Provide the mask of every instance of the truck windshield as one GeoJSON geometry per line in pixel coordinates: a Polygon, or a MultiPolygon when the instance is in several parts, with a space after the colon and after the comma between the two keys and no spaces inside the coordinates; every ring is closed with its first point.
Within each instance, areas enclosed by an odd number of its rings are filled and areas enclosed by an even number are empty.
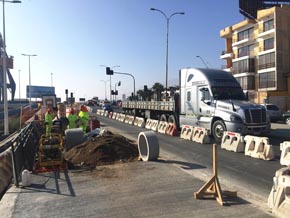
{"type": "Polygon", "coordinates": [[[230,100],[228,99],[235,100],[246,100],[246,98],[245,94],[244,94],[242,89],[237,87],[212,87],[212,91],[214,99],[217,100],[230,100]]]}

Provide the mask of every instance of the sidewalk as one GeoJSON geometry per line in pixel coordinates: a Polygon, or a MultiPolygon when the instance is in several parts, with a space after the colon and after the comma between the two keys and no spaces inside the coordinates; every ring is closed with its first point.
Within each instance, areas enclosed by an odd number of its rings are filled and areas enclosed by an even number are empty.
{"type": "Polygon", "coordinates": [[[203,217],[212,218],[223,217],[248,217],[259,218],[272,217],[270,213],[266,211],[262,211],[262,208],[267,208],[266,202],[258,207],[240,198],[235,198],[228,202],[228,206],[220,206],[214,199],[198,200],[193,197],[193,193],[199,190],[203,186],[204,182],[190,175],[190,171],[200,170],[201,166],[189,163],[160,159],[155,162],[135,162],[113,165],[101,166],[92,171],[88,170],[76,170],[66,173],[52,173],[33,175],[33,183],[30,187],[22,188],[11,187],[0,202],[0,217],[7,218],[65,217],[69,218],[74,217],[126,218],[129,217],[174,218],[178,217],[182,218],[203,217]]]}

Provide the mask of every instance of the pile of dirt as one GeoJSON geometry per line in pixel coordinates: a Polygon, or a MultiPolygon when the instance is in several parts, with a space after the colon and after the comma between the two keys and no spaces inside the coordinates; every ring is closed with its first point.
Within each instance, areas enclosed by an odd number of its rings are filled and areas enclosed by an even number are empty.
{"type": "Polygon", "coordinates": [[[137,145],[130,140],[121,135],[110,133],[112,132],[108,131],[101,135],[95,137],[91,137],[88,141],[74,147],[64,154],[64,159],[71,163],[75,165],[96,166],[108,164],[111,164],[122,161],[122,162],[135,161],[138,159],[139,154],[138,150],[137,145]]]}

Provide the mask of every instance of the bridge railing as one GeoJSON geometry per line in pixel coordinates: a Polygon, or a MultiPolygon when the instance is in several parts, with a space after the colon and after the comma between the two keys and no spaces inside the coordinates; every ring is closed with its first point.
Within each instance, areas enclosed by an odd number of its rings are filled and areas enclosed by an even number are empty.
{"type": "MultiPolygon", "coordinates": [[[[36,120],[30,123],[29,123],[24,127],[18,131],[12,134],[8,137],[0,142],[0,172],[2,170],[13,169],[13,178],[15,186],[19,186],[19,182],[21,179],[21,174],[24,169],[28,169],[32,172],[35,159],[35,155],[38,147],[38,142],[40,134],[39,131],[39,121],[36,120]],[[5,156],[9,155],[8,161],[5,161],[5,156]],[[11,166],[8,165],[11,164],[11,166]]],[[[11,172],[2,175],[7,175],[7,180],[11,181],[12,178],[9,176],[11,172]]]]}

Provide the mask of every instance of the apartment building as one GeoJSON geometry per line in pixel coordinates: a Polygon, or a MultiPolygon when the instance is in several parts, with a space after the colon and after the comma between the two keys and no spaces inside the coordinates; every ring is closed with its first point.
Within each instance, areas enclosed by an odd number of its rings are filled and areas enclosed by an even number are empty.
{"type": "Polygon", "coordinates": [[[278,7],[273,7],[266,9],[257,11],[257,19],[246,19],[232,26],[227,27],[220,31],[220,37],[225,39],[225,51],[222,52],[220,58],[225,60],[224,70],[231,72],[241,85],[245,92],[248,92],[250,100],[256,103],[261,103],[268,102],[278,105],[284,111],[290,109],[290,5],[281,5],[278,7]]]}

